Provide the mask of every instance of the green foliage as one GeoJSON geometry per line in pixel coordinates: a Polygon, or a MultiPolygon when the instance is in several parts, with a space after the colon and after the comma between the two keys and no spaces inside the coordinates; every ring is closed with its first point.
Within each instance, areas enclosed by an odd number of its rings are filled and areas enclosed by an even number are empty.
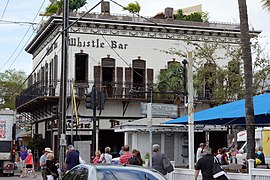
{"type": "Polygon", "coordinates": [[[25,85],[17,92],[13,92],[22,84],[26,78],[25,72],[21,71],[16,71],[15,69],[12,69],[8,70],[4,71],[6,72],[0,73],[0,93],[1,101],[0,108],[6,108],[15,109],[15,101],[16,95],[18,95],[21,91],[22,90],[26,88],[26,85],[25,85]]]}
{"type": "Polygon", "coordinates": [[[148,151],[145,155],[144,159],[150,159],[150,153],[148,151]]]}
{"type": "Polygon", "coordinates": [[[34,135],[32,139],[29,141],[28,145],[28,149],[31,149],[32,150],[32,154],[35,150],[38,150],[39,154],[40,157],[42,153],[42,152],[45,148],[45,139],[43,139],[41,135],[34,135]]]}
{"type": "MultiPolygon", "coordinates": [[[[51,4],[46,7],[45,14],[45,16],[50,16],[54,14],[59,14],[58,12],[62,9],[63,5],[62,1],[60,0],[56,0],[55,2],[51,4]]],[[[76,10],[76,11],[80,8],[84,6],[87,2],[87,0],[69,0],[69,10],[72,11],[76,10]]]]}
{"type": "Polygon", "coordinates": [[[175,18],[179,20],[195,21],[202,22],[207,22],[208,20],[208,13],[202,12],[195,12],[188,15],[184,15],[183,12],[183,10],[182,9],[178,9],[176,15],[175,13],[175,18]]]}
{"type": "Polygon", "coordinates": [[[136,3],[130,3],[125,7],[123,7],[123,10],[126,10],[130,12],[131,13],[138,13],[139,14],[141,7],[137,1],[134,2],[136,3]]]}

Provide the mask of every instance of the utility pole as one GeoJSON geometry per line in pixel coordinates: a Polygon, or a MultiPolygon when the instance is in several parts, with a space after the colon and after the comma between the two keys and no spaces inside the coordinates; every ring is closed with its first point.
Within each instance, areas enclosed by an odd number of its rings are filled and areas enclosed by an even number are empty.
{"type": "Polygon", "coordinates": [[[194,93],[193,84],[193,65],[192,52],[188,52],[188,136],[189,144],[188,142],[189,152],[189,169],[194,169],[194,114],[193,97],[194,93]]]}
{"type": "Polygon", "coordinates": [[[63,17],[62,38],[62,42],[61,71],[61,94],[60,98],[61,102],[60,103],[61,117],[59,123],[59,142],[60,148],[59,155],[60,169],[63,169],[63,166],[65,157],[66,137],[66,118],[67,98],[67,74],[68,54],[68,27],[67,29],[69,22],[69,0],[63,0],[63,17]]]}
{"type": "Polygon", "coordinates": [[[92,150],[93,148],[92,153],[93,157],[95,155],[96,147],[96,88],[95,83],[92,88],[93,98],[94,103],[93,112],[93,127],[92,142],[92,150]]]}

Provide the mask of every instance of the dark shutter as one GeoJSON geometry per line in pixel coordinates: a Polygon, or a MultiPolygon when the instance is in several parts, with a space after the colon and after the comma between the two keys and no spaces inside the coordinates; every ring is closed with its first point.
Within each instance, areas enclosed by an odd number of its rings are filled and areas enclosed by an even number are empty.
{"type": "Polygon", "coordinates": [[[59,56],[55,55],[53,61],[54,61],[53,64],[53,74],[54,88],[56,87],[57,83],[58,69],[58,57],[59,56]]]}
{"type": "Polygon", "coordinates": [[[100,76],[101,70],[101,66],[94,66],[94,82],[96,86],[97,91],[101,91],[101,83],[100,76]]]}
{"type": "Polygon", "coordinates": [[[130,89],[131,91],[131,84],[132,84],[131,80],[131,76],[132,68],[128,67],[126,67],[125,70],[125,84],[126,88],[125,91],[125,95],[128,96],[129,94],[130,89]]]}
{"type": "Polygon", "coordinates": [[[153,87],[153,75],[154,77],[153,73],[153,69],[148,68],[147,71],[147,86],[149,87],[153,87]]]}
{"type": "Polygon", "coordinates": [[[33,83],[33,75],[30,75],[28,79],[28,87],[30,87],[33,83]]]}
{"type": "Polygon", "coordinates": [[[117,67],[116,70],[116,80],[117,84],[116,89],[116,96],[118,97],[122,97],[122,92],[123,94],[122,90],[123,86],[123,67],[117,67]]]}

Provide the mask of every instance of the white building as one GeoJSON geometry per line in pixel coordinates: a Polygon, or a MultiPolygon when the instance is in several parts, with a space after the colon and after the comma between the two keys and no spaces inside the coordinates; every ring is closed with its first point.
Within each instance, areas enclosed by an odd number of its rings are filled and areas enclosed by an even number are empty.
{"type": "MultiPolygon", "coordinates": [[[[150,94],[148,93],[161,69],[165,68],[174,59],[179,62],[183,61],[178,56],[161,52],[173,48],[185,50],[187,46],[186,41],[201,42],[212,42],[220,39],[224,42],[239,45],[240,32],[239,25],[224,23],[196,22],[180,21],[172,19],[172,11],[165,12],[166,16],[162,19],[151,18],[147,20],[142,18],[136,18],[128,16],[113,15],[108,8],[104,8],[101,13],[90,13],[72,25],[69,29],[68,66],[67,83],[67,141],[71,144],[71,119],[74,113],[74,104],[72,98],[72,83],[75,87],[77,108],[79,116],[79,127],[73,129],[74,141],[90,141],[92,137],[92,109],[86,109],[85,102],[85,93],[90,92],[94,82],[99,92],[106,91],[107,99],[104,110],[97,112],[97,123],[98,127],[97,136],[98,147],[103,150],[105,146],[111,146],[117,152],[124,142],[124,133],[117,133],[113,131],[114,126],[146,117],[140,113],[140,102],[150,102],[150,94]],[[131,93],[131,90],[136,90],[136,93],[131,93]]],[[[29,79],[29,87],[17,96],[16,105],[17,111],[33,122],[33,134],[42,134],[46,141],[46,146],[50,146],[58,153],[58,118],[51,115],[52,106],[59,104],[61,71],[61,45],[62,17],[54,14],[44,24],[26,48],[27,52],[33,55],[33,72],[29,79]]],[[[82,13],[71,13],[69,19],[70,23],[75,22],[82,13]]],[[[174,100],[154,100],[154,102],[173,103],[174,100]]],[[[107,7],[108,2],[103,2],[102,7],[107,7]]],[[[255,36],[259,31],[251,31],[255,36]]]]}

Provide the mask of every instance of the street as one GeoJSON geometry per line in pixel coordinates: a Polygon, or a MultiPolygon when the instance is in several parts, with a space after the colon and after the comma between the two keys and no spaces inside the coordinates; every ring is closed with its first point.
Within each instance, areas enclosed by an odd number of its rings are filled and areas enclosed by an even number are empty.
{"type": "Polygon", "coordinates": [[[16,171],[14,176],[8,177],[2,177],[1,175],[0,180],[4,180],[17,179],[23,179],[28,180],[29,179],[42,180],[41,174],[40,171],[37,171],[37,176],[35,179],[32,174],[31,176],[30,174],[30,178],[29,176],[25,178],[20,178],[20,173],[16,171]]]}

